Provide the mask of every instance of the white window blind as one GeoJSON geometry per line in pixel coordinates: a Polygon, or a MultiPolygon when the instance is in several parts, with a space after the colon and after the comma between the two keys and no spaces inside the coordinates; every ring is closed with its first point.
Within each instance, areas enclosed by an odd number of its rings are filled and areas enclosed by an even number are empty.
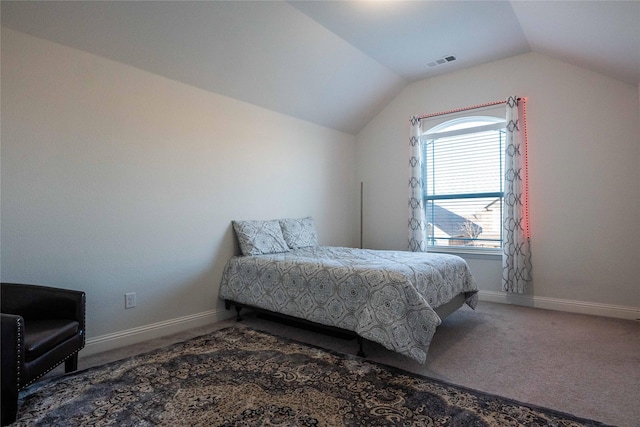
{"type": "Polygon", "coordinates": [[[493,117],[464,117],[445,122],[427,131],[422,138],[423,160],[423,183],[427,231],[427,246],[454,246],[496,248],[501,248],[503,183],[502,179],[504,166],[503,154],[505,138],[504,120],[493,117]]]}

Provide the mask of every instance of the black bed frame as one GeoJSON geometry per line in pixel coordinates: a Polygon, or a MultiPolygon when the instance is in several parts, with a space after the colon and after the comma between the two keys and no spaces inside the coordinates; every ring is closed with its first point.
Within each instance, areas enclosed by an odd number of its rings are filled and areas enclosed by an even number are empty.
{"type": "MultiPolygon", "coordinates": [[[[232,300],[225,299],[225,309],[230,310],[232,305],[235,306],[237,322],[242,320],[240,313],[243,308],[257,312],[259,317],[304,329],[344,339],[351,339],[356,338],[358,343],[359,349],[357,353],[358,357],[366,357],[363,348],[364,339],[354,331],[321,324],[307,320],[275,312],[250,305],[239,303],[232,300]]],[[[460,293],[450,301],[434,309],[440,318],[444,319],[459,308],[465,303],[466,297],[465,293],[460,293]]]]}
{"type": "Polygon", "coordinates": [[[241,312],[243,308],[256,312],[260,318],[285,324],[303,329],[344,339],[356,339],[359,347],[357,354],[360,357],[367,357],[363,349],[364,339],[355,332],[346,329],[325,325],[307,320],[279,313],[253,306],[225,299],[225,308],[231,311],[231,306],[235,306],[236,314],[236,321],[242,321],[241,312]]]}

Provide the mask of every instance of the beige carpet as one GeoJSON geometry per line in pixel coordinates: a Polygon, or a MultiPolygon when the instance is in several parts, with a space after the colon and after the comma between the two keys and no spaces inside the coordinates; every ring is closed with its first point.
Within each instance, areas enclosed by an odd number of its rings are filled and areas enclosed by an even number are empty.
{"type": "MultiPolygon", "coordinates": [[[[437,331],[431,346],[427,363],[422,365],[370,342],[365,342],[365,350],[369,359],[460,385],[623,427],[640,427],[640,322],[574,314],[491,303],[481,302],[476,312],[466,307],[447,318],[437,331]]],[[[243,323],[254,328],[342,352],[354,353],[358,350],[355,340],[343,340],[260,319],[251,314],[244,316],[243,323]]],[[[79,365],[81,369],[126,357],[234,324],[234,319],[180,334],[84,358],[80,356],[79,365]]]]}

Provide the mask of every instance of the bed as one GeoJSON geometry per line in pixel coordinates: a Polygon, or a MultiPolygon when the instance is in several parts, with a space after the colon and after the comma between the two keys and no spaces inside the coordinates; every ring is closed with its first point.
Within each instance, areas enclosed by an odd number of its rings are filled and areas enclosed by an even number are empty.
{"type": "Polygon", "coordinates": [[[422,363],[426,361],[429,345],[437,327],[443,318],[466,303],[473,309],[477,303],[477,287],[466,262],[455,255],[318,246],[313,219],[308,218],[265,221],[234,221],[233,224],[243,255],[232,257],[225,266],[219,294],[226,304],[261,309],[325,326],[353,332],[362,338],[373,341],[422,363]]]}

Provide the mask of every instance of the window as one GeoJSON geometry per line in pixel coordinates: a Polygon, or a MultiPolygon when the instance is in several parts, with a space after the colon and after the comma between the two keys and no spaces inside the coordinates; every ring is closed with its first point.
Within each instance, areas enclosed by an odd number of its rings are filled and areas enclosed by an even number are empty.
{"type": "Polygon", "coordinates": [[[427,247],[501,248],[502,244],[502,218],[505,123],[503,118],[484,116],[469,116],[450,120],[433,127],[422,135],[423,164],[423,180],[424,202],[427,226],[427,247]]]}

